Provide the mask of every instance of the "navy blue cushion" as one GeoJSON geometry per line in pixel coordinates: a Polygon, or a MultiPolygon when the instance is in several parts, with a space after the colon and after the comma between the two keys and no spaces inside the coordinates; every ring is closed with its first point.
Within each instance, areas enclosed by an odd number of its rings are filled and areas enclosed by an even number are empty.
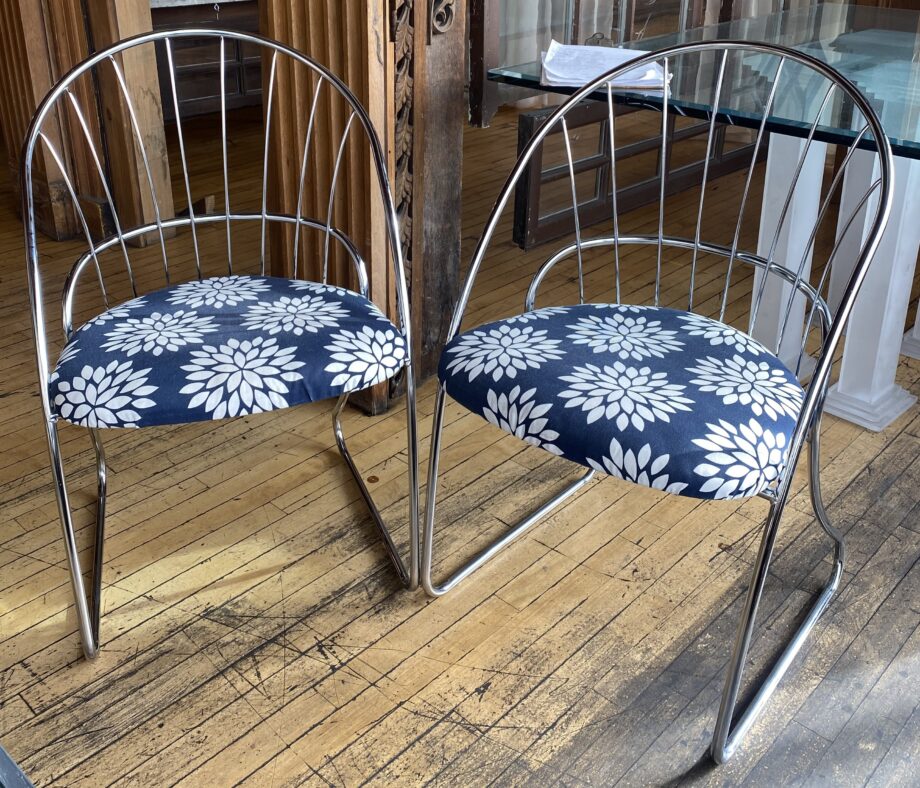
{"type": "Polygon", "coordinates": [[[449,394],[462,405],[524,441],[585,466],[656,489],[701,498],[737,498],[755,495],[775,481],[787,460],[787,450],[803,400],[803,391],[794,375],[771,352],[743,332],[698,314],[657,307],[599,304],[544,308],[479,327],[454,338],[446,347],[439,364],[439,376],[449,394]]]}
{"type": "Polygon", "coordinates": [[[183,283],[141,296],[108,310],[81,326],[65,347],[49,381],[53,416],[86,427],[140,427],[217,419],[262,412],[318,400],[367,387],[393,377],[406,363],[406,343],[400,331],[367,299],[349,290],[300,280],[254,276],[224,276],[183,283]]]}

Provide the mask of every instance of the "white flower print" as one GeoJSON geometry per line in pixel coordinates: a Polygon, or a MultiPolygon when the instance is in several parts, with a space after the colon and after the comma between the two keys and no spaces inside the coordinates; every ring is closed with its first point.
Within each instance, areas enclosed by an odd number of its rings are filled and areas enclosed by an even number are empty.
{"type": "Polygon", "coordinates": [[[289,282],[290,287],[295,290],[302,291],[306,290],[313,293],[322,294],[334,294],[340,296],[344,296],[349,294],[356,295],[356,293],[345,288],[307,280],[291,279],[289,282]]]}
{"type": "Polygon", "coordinates": [[[653,459],[650,444],[646,444],[636,453],[631,449],[624,450],[616,438],[611,438],[609,456],[603,456],[600,463],[589,457],[588,462],[595,470],[654,489],[660,490],[679,495],[687,486],[685,482],[670,482],[669,475],[666,471],[670,457],[667,453],[653,459]]]}
{"type": "Polygon", "coordinates": [[[268,283],[258,278],[232,275],[185,282],[175,287],[174,291],[167,299],[171,304],[186,305],[192,308],[207,306],[219,309],[225,306],[233,306],[246,301],[256,300],[261,292],[269,289],[268,283]]]}
{"type": "Polygon", "coordinates": [[[537,404],[535,399],[536,389],[532,388],[522,394],[520,386],[515,386],[509,393],[496,394],[491,388],[487,393],[487,405],[483,412],[484,417],[492,424],[532,445],[542,448],[554,455],[561,456],[563,452],[551,442],[559,438],[559,433],[547,428],[548,421],[545,416],[552,406],[551,404],[537,404]]]}
{"type": "Polygon", "coordinates": [[[569,311],[569,307],[543,307],[545,308],[534,309],[524,313],[507,319],[504,323],[513,324],[526,323],[543,319],[549,319],[557,315],[564,314],[569,311]]]}
{"type": "Polygon", "coordinates": [[[64,348],[59,357],[56,366],[59,367],[73,359],[80,351],[79,345],[74,344],[69,344],[64,348]]]}
{"type": "Polygon", "coordinates": [[[447,371],[454,373],[468,372],[471,382],[483,372],[497,382],[504,376],[514,379],[518,372],[530,368],[537,369],[546,361],[562,359],[561,340],[548,339],[546,330],[540,330],[528,325],[520,327],[503,323],[494,328],[473,331],[461,336],[458,343],[448,348],[447,352],[456,355],[447,365],[447,371]]]}
{"type": "Polygon", "coordinates": [[[143,350],[157,356],[161,355],[164,350],[174,352],[187,345],[203,343],[205,334],[216,331],[217,327],[211,317],[198,315],[194,312],[179,310],[173,314],[154,312],[147,316],[134,318],[129,317],[113,326],[113,330],[105,334],[107,341],[100,346],[107,351],[122,351],[129,357],[143,350]]]}
{"type": "Polygon", "coordinates": [[[75,344],[66,345],[61,353],[55,366],[48,379],[49,383],[57,380],[60,375],[60,367],[71,360],[80,352],[80,348],[75,344]]]}
{"type": "Polygon", "coordinates": [[[597,303],[591,305],[594,309],[603,310],[615,310],[619,312],[639,313],[648,312],[653,312],[658,308],[649,306],[642,306],[622,304],[612,303],[597,303]]]}
{"type": "Polygon", "coordinates": [[[94,317],[81,326],[79,330],[86,330],[92,327],[101,325],[113,320],[119,320],[130,316],[131,311],[147,304],[144,297],[139,297],[107,310],[94,317]]]}
{"type": "Polygon", "coordinates": [[[385,322],[389,325],[393,325],[389,319],[381,311],[373,302],[367,301],[365,305],[371,317],[376,320],[385,322]]]}
{"type": "Polygon", "coordinates": [[[331,354],[332,363],[327,364],[325,371],[335,374],[331,386],[342,386],[342,391],[351,391],[370,386],[388,379],[404,366],[406,359],[405,339],[392,328],[375,328],[364,326],[358,331],[344,330],[332,335],[332,344],[325,347],[331,354]]]}
{"type": "Polygon", "coordinates": [[[561,376],[561,380],[572,385],[558,395],[566,400],[565,407],[579,407],[588,414],[587,421],[589,425],[602,417],[615,422],[618,430],[625,430],[630,424],[636,429],[642,431],[648,422],[659,421],[670,422],[669,415],[681,411],[689,411],[693,401],[683,395],[684,386],[669,383],[665,372],[652,372],[649,367],[628,367],[617,360],[612,366],[599,367],[591,364],[582,367],[576,366],[573,374],[561,376]]]}
{"type": "Polygon", "coordinates": [[[305,333],[316,333],[325,328],[333,328],[338,327],[340,319],[349,316],[347,312],[338,301],[328,300],[318,295],[308,295],[303,297],[292,297],[283,296],[278,300],[271,302],[260,302],[250,307],[243,320],[243,327],[273,335],[283,331],[299,336],[305,333]]]}
{"type": "Polygon", "coordinates": [[[683,328],[689,335],[702,337],[708,340],[712,346],[726,345],[732,347],[737,353],[749,353],[753,355],[760,355],[767,352],[763,345],[755,340],[747,334],[731,326],[705,317],[696,313],[689,312],[679,315],[679,319],[684,323],[683,328]]]}
{"type": "Polygon", "coordinates": [[[706,462],[696,466],[693,472],[707,479],[700,488],[701,493],[713,493],[712,497],[718,499],[740,498],[756,495],[776,480],[786,465],[788,454],[785,434],[773,432],[765,428],[752,418],[748,424],[733,425],[720,419],[718,425],[707,423],[709,431],[703,438],[693,439],[694,444],[707,451],[706,462]]]}
{"type": "Polygon", "coordinates": [[[155,406],[155,402],[148,398],[158,387],[147,384],[148,369],[134,370],[131,361],[113,361],[103,367],[84,366],[78,376],[58,382],[54,402],[57,413],[68,422],[91,428],[114,427],[134,427],[141,418],[137,411],[155,406]]]}
{"type": "Polygon", "coordinates": [[[638,361],[652,357],[662,358],[667,352],[680,349],[684,344],[676,338],[677,332],[663,328],[659,320],[649,320],[645,315],[635,316],[615,312],[608,315],[589,315],[568,326],[574,333],[567,335],[577,345],[587,345],[596,353],[613,353],[621,360],[632,359],[638,361]]]}
{"type": "Polygon", "coordinates": [[[288,383],[302,380],[302,374],[295,371],[305,364],[294,359],[295,348],[281,348],[274,338],[257,337],[251,341],[232,338],[218,347],[205,345],[199,350],[190,351],[193,362],[181,367],[189,383],[179,390],[180,394],[192,395],[188,408],[203,406],[213,419],[246,415],[286,407],[288,403],[282,395],[289,393],[288,383]]]}
{"type": "Polygon", "coordinates": [[[736,354],[730,359],[719,359],[708,357],[697,361],[697,365],[687,370],[698,376],[690,381],[704,392],[713,392],[720,397],[725,405],[739,404],[750,407],[756,416],[765,415],[775,421],[783,414],[795,419],[798,415],[803,397],[803,389],[786,377],[781,370],[765,361],[750,360],[736,354]]]}

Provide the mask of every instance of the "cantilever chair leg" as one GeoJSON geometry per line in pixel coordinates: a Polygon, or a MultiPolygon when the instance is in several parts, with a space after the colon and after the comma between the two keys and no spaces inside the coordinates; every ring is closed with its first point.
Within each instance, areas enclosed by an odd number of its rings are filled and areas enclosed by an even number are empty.
{"type": "MultiPolygon", "coordinates": [[[[80,561],[59,441],[55,424],[48,419],[46,427],[54,484],[70,573],[76,612],[83,650],[87,659],[97,657],[100,645],[101,589],[104,554],[107,472],[104,450],[99,431],[92,428],[90,434],[94,450],[97,479],[97,502],[91,586],[88,595],[80,561]]],[[[381,533],[388,553],[404,585],[410,589],[418,588],[418,526],[417,455],[414,398],[414,385],[407,404],[409,471],[410,536],[409,569],[405,566],[382,518],[348,450],[341,424],[340,414],[348,398],[347,393],[339,398],[333,413],[333,424],[337,445],[358,486],[381,533]]]]}
{"type": "Polygon", "coordinates": [[[583,475],[522,519],[475,556],[459,567],[441,584],[435,584],[432,577],[433,550],[437,481],[445,400],[445,387],[440,386],[436,395],[435,416],[430,455],[424,530],[422,543],[421,584],[427,595],[437,597],[445,594],[474,572],[499,552],[559,506],[563,502],[593,478],[595,471],[588,469],[583,475]]]}
{"type": "Polygon", "coordinates": [[[417,467],[417,434],[415,404],[415,389],[410,369],[406,371],[407,390],[407,417],[409,500],[410,548],[408,568],[402,559],[388,528],[362,477],[347,446],[341,421],[341,413],[348,399],[348,392],[340,396],[333,411],[333,428],[338,448],[358,487],[372,517],[381,535],[384,546],[390,559],[394,566],[403,585],[411,591],[419,586],[419,517],[417,467]]]}
{"type": "Polygon", "coordinates": [[[99,431],[93,428],[90,433],[94,450],[97,481],[97,498],[93,561],[92,609],[93,621],[92,619],[94,638],[98,645],[99,639],[101,608],[102,569],[104,558],[105,523],[106,509],[107,481],[107,469],[103,445],[99,431]]]}
{"type": "Polygon", "coordinates": [[[809,488],[812,505],[818,521],[824,530],[832,539],[835,545],[835,561],[842,565],[845,560],[845,546],[843,534],[831,523],[823,502],[820,480],[820,423],[821,419],[819,414],[814,427],[809,442],[809,488]]]}
{"type": "Polygon", "coordinates": [[[67,491],[63,464],[56,427],[49,419],[46,423],[46,432],[56,495],[69,567],[79,629],[84,653],[87,659],[94,659],[98,653],[101,603],[101,588],[104,542],[104,529],[106,502],[106,466],[102,443],[96,430],[90,430],[95,453],[98,497],[97,505],[91,593],[87,596],[67,491]]]}
{"type": "Polygon", "coordinates": [[[738,628],[722,696],[710,752],[714,761],[720,765],[730,758],[762,710],[836,592],[842,575],[845,547],[842,534],[831,525],[821,499],[819,471],[819,432],[816,424],[809,440],[809,479],[812,501],[816,517],[824,530],[833,539],[835,550],[832,572],[806,616],[754,693],[753,697],[735,721],[734,714],[759,604],[763,593],[785,500],[777,500],[772,502],[738,628]]]}

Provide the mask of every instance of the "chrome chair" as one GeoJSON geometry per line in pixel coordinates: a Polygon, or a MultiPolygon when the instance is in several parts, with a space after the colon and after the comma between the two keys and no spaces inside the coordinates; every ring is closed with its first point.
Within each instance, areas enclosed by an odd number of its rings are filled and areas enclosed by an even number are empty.
{"type": "Polygon", "coordinates": [[[474,253],[439,366],[423,536],[421,584],[430,596],[444,595],[600,473],[669,493],[705,499],[763,498],[770,503],[726,678],[710,755],[719,763],[731,756],[838,588],[844,560],[843,535],[832,526],[822,502],[819,468],[819,430],[834,354],[887,219],[892,198],[892,155],[878,118],[856,87],[826,65],[794,50],[752,43],[715,41],[682,45],[649,54],[578,89],[551,114],[523,150],[499,194],[474,253]],[[432,578],[440,455],[447,397],[527,443],[586,468],[582,474],[439,582],[432,578]],[[669,161],[669,120],[675,114],[703,119],[707,152],[697,191],[685,199],[696,212],[680,233],[666,232],[667,167],[659,167],[658,217],[636,232],[624,227],[612,188],[610,220],[598,231],[581,226],[578,195],[580,162],[604,155],[614,186],[617,182],[616,148],[621,104],[660,112],[658,162],[669,161]],[[832,574],[800,627],[740,715],[735,716],[742,674],[779,527],[797,463],[807,443],[813,514],[835,546],[832,574]],[[504,213],[535,152],[554,143],[567,202],[571,199],[574,236],[533,272],[520,314],[460,331],[474,288],[504,213]],[[797,254],[779,255],[780,236],[788,231],[797,188],[810,155],[828,140],[838,143],[842,158],[797,254]],[[711,153],[726,124],[742,124],[751,160],[738,174],[744,185],[727,221],[706,219],[711,153]],[[757,192],[768,135],[777,130],[800,137],[800,157],[788,160],[788,187],[775,226],[757,229],[757,192]],[[585,100],[607,102],[603,155],[567,127],[567,116],[585,100]],[[873,157],[871,183],[835,227],[832,207],[855,160],[873,157]],[[770,349],[751,336],[772,293],[781,292],[778,335],[770,349]],[[646,72],[659,66],[662,89],[641,91],[617,87],[616,79],[632,70],[646,72]],[[835,312],[828,305],[830,264],[853,267],[835,312]],[[840,238],[811,275],[809,266],[828,225],[840,238]],[[622,282],[625,255],[634,260],[645,251],[648,267],[622,282]],[[557,303],[537,309],[538,290],[553,278],[557,303]],[[855,254],[845,260],[851,231],[864,229],[855,254]],[[805,387],[798,382],[807,370],[810,350],[817,362],[805,387]],[[600,294],[591,302],[584,293],[593,282],[600,294]],[[793,347],[792,359],[780,361],[781,348],[793,347]]]}
{"type": "Polygon", "coordinates": [[[21,179],[26,252],[41,399],[55,488],[83,648],[88,659],[98,652],[106,497],[106,464],[102,438],[103,428],[167,425],[244,416],[336,396],[332,424],[337,446],[368,507],[402,583],[412,589],[418,585],[418,528],[416,419],[408,298],[400,234],[381,143],[363,106],[345,84],[319,63],[288,47],[256,35],[217,29],[183,29],[139,35],[96,53],[64,76],[50,91],[34,115],[22,150],[21,179]],[[407,398],[409,557],[404,561],[350,454],[340,418],[349,395],[402,374],[407,398]],[[124,57],[150,47],[164,69],[164,101],[173,104],[176,149],[169,197],[185,207],[167,216],[152,173],[157,165],[141,122],[124,57]],[[242,163],[229,152],[238,141],[228,129],[228,78],[231,46],[262,57],[264,91],[259,160],[251,165],[261,173],[261,188],[234,187],[229,173],[242,163]],[[361,249],[369,245],[370,227],[343,229],[336,194],[348,160],[365,162],[369,180],[357,191],[380,204],[386,248],[375,255],[392,258],[397,326],[369,298],[368,267],[361,249]],[[88,428],[95,454],[98,496],[91,591],[84,587],[58,432],[60,421],[88,428]],[[55,163],[88,246],[68,271],[48,265],[37,236],[33,165],[40,150],[55,163]],[[80,97],[98,97],[105,89],[116,95],[130,118],[125,144],[138,152],[140,180],[150,219],[130,224],[98,135],[99,106],[80,97]],[[186,132],[177,77],[180,49],[190,46],[210,48],[220,69],[217,117],[195,140],[186,132]],[[95,232],[75,186],[74,157],[68,143],[82,151],[104,194],[103,233],[95,232]],[[269,206],[269,173],[277,155],[295,162],[287,181],[298,186],[296,211],[278,212],[269,206]],[[271,136],[283,89],[291,107],[304,113],[306,136],[282,144],[271,136]],[[321,125],[337,156],[324,185],[308,175],[311,143],[321,125]],[[266,275],[274,232],[292,245],[293,278],[266,275]],[[203,136],[217,161],[210,174],[216,197],[197,187],[194,156],[203,136]],[[297,264],[312,258],[318,282],[297,277],[297,264]],[[302,214],[309,189],[322,215],[302,214]],[[330,270],[339,272],[336,285],[328,283],[330,270]],[[356,290],[340,286],[347,279],[356,290]]]}

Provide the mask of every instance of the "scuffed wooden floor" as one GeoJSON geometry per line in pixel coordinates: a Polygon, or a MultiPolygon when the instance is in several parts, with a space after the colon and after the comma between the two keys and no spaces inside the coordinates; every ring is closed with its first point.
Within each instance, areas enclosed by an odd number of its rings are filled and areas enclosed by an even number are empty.
{"type": "MultiPolygon", "coordinates": [[[[354,785],[359,784],[516,785],[789,784],[887,785],[916,783],[920,744],[920,412],[915,408],[879,435],[829,417],[824,425],[823,475],[829,512],[848,537],[847,570],[839,596],[735,759],[716,770],[706,757],[726,660],[766,503],[700,503],[608,480],[594,482],[459,590],[436,602],[399,588],[333,444],[329,402],[229,422],[113,434],[107,443],[111,477],[102,654],[93,664],[81,660],[38,416],[20,237],[9,188],[0,195],[2,398],[0,431],[0,741],[39,785],[354,785]]],[[[564,463],[506,437],[483,421],[451,405],[445,436],[440,555],[454,562],[576,471],[564,463]]],[[[753,653],[755,668],[777,645],[829,569],[828,550],[812,518],[801,472],[782,532],[753,653]]],[[[348,415],[355,455],[405,542],[404,413],[398,408],[383,418],[348,415]]],[[[474,239],[503,175],[493,150],[514,148],[514,117],[501,115],[492,130],[467,134],[467,242],[474,239]]],[[[478,318],[518,309],[522,261],[505,234],[494,269],[484,278],[478,318]]],[[[89,545],[93,492],[89,447],[82,432],[64,429],[82,540],[89,545]]],[[[426,460],[433,385],[421,391],[420,422],[426,460]]],[[[647,260],[637,255],[628,264],[635,293],[648,287],[647,260]]],[[[920,363],[902,361],[899,383],[920,394],[920,363]]],[[[713,192],[731,201],[729,181],[713,192]]],[[[74,247],[60,244],[60,260],[67,260],[74,247]]],[[[588,283],[597,286],[603,273],[594,267],[588,283]]],[[[692,204],[678,197],[676,214],[692,204]]]]}

